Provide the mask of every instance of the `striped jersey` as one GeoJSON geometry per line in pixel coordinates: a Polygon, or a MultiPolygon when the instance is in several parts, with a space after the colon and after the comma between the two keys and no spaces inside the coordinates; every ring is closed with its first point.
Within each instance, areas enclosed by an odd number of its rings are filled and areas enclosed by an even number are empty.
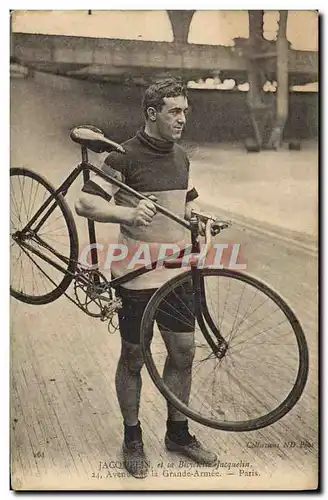
{"type": "MultiPolygon", "coordinates": [[[[146,196],[153,195],[157,198],[158,204],[168,209],[184,219],[186,202],[192,201],[199,196],[192,184],[189,174],[189,168],[190,164],[186,153],[181,146],[173,142],[161,141],[148,136],[143,130],[139,130],[135,136],[122,144],[126,153],[113,152],[108,155],[102,167],[103,171],[116,178],[146,196]]],[[[147,226],[132,226],[120,224],[119,244],[127,247],[127,257],[112,263],[111,272],[114,277],[121,276],[149,262],[149,256],[152,261],[157,259],[160,246],[175,244],[182,250],[190,241],[190,234],[185,228],[161,213],[156,213],[151,223],[147,226]]],[[[98,176],[94,176],[83,186],[83,191],[100,196],[110,201],[114,196],[115,204],[121,206],[136,207],[140,201],[134,196],[109,183],[105,188],[97,184],[98,176]]],[[[182,270],[180,269],[168,269],[161,267],[127,282],[124,286],[130,289],[158,288],[166,281],[182,270]]]]}

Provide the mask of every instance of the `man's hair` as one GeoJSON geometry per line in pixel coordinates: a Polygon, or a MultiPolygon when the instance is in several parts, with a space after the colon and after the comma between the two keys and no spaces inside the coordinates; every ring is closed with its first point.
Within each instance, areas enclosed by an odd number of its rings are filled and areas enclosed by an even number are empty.
{"type": "Polygon", "coordinates": [[[147,120],[148,117],[147,112],[148,107],[152,107],[159,111],[161,110],[164,104],[164,97],[177,97],[182,95],[187,98],[187,88],[183,81],[179,79],[173,78],[168,78],[161,80],[157,81],[148,87],[144,95],[142,103],[143,112],[147,120]]]}

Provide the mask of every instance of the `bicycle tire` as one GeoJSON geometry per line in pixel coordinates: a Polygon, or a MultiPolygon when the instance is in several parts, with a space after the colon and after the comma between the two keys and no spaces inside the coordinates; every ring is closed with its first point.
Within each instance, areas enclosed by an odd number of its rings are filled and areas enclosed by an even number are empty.
{"type": "MultiPolygon", "coordinates": [[[[79,250],[78,236],[76,227],[72,213],[62,194],[55,196],[54,201],[55,203],[53,212],[50,216],[59,214],[58,218],[63,217],[64,226],[67,234],[61,236],[67,236],[67,246],[66,257],[69,262],[61,263],[65,268],[65,272],[62,278],[60,273],[59,283],[52,283],[53,287],[50,291],[46,291],[46,284],[51,283],[52,278],[44,268],[44,264],[40,258],[35,256],[34,252],[21,251],[17,260],[24,254],[30,258],[25,261],[30,264],[34,278],[37,271],[43,276],[43,282],[40,278],[40,289],[42,284],[44,289],[43,293],[33,287],[33,291],[38,293],[27,293],[20,288],[22,281],[25,286],[24,276],[20,277],[19,286],[13,284],[14,277],[11,271],[11,277],[10,294],[18,300],[25,303],[37,305],[46,304],[54,301],[58,298],[66,291],[72,280],[76,269],[79,250]]],[[[55,188],[40,174],[25,168],[14,167],[10,169],[11,191],[11,201],[12,203],[11,216],[14,216],[13,211],[21,212],[26,211],[23,225],[20,213],[16,214],[16,219],[23,227],[28,221],[28,216],[34,214],[41,205],[35,206],[40,191],[44,190],[44,197],[55,192],[55,188]],[[23,199],[23,191],[26,185],[30,190],[31,199],[27,203],[23,199]],[[18,199],[14,192],[18,184],[20,188],[21,199],[18,199]],[[13,181],[17,181],[15,186],[13,181]],[[36,187],[32,186],[34,182],[36,187]]],[[[63,244],[60,240],[58,233],[58,229],[54,228],[52,232],[51,244],[63,244]]],[[[25,269],[21,262],[22,275],[25,269]]],[[[43,238],[49,238],[50,230],[47,237],[43,235],[43,238]]],[[[14,246],[14,242],[10,245],[14,246]]]]}
{"type": "MultiPolygon", "coordinates": [[[[199,391],[204,393],[204,399],[208,398],[206,404],[201,410],[192,409],[190,399],[188,404],[180,400],[167,386],[156,365],[158,357],[163,357],[159,350],[160,343],[164,344],[160,338],[162,334],[159,329],[154,326],[162,302],[179,287],[191,281],[191,272],[187,271],[173,278],[156,291],[150,300],[144,312],[141,327],[141,343],[146,366],[151,378],[164,397],[176,408],[190,418],[205,426],[226,431],[240,432],[255,430],[271,425],[280,419],[292,409],[299,399],[304,389],[308,373],[308,351],[306,339],[301,326],[294,313],[281,296],[267,285],[255,278],[237,271],[224,269],[200,269],[202,278],[212,277],[225,280],[236,283],[253,287],[256,291],[254,297],[259,292],[263,293],[267,300],[271,299],[289,326],[291,331],[292,344],[295,348],[296,363],[294,368],[296,375],[294,381],[283,399],[271,410],[253,418],[248,418],[244,420],[226,420],[224,409],[221,414],[216,406],[214,414],[209,417],[204,414],[210,397],[201,383],[199,389],[195,388],[195,402],[199,396],[199,391]]],[[[241,376],[241,380],[237,379],[241,396],[250,399],[249,389],[241,388],[245,381],[241,376]]],[[[274,390],[278,390],[284,381],[279,379],[279,373],[273,373],[272,378],[276,377],[278,383],[274,390]]],[[[260,400],[260,395],[254,394],[254,400],[258,406],[268,404],[260,400]]],[[[287,356],[288,350],[286,345],[278,345],[281,349],[281,356],[287,356]]],[[[253,377],[261,385],[265,379],[264,373],[261,379],[260,374],[253,377]]],[[[272,360],[270,350],[268,358],[275,370],[279,369],[272,360]]],[[[214,357],[202,359],[197,366],[197,371],[202,362],[209,361],[214,357]]],[[[267,340],[276,345],[272,332],[267,340]]],[[[242,376],[248,375],[248,360],[242,376]]],[[[266,348],[256,341],[257,350],[266,348]]],[[[263,390],[263,398],[273,398],[272,394],[267,395],[263,390]]],[[[227,393],[227,404],[232,397],[227,393]]],[[[224,396],[219,401],[220,412],[221,406],[224,396]]],[[[218,314],[218,321],[221,320],[220,329],[223,321],[218,314]]],[[[195,361],[194,359],[192,374],[195,370],[195,361]]],[[[206,306],[208,306],[207,296],[205,298],[206,306]]],[[[224,365],[222,359],[219,369],[224,365]]],[[[281,363],[284,374],[285,365],[281,363]]],[[[247,319],[250,323],[251,312],[247,319]]],[[[246,335],[251,331],[246,329],[246,335]]],[[[255,340],[255,335],[249,340],[255,340]]],[[[239,346],[244,342],[246,340],[239,342],[239,346]]],[[[218,300],[219,308],[222,303],[218,300]]],[[[204,348],[201,343],[199,349],[204,348]]],[[[246,404],[242,398],[242,405],[246,404]]],[[[223,394],[222,383],[220,388],[223,394]]],[[[231,364],[229,370],[235,365],[231,364]]],[[[164,356],[168,353],[164,350],[164,356]]],[[[218,404],[217,399],[214,404],[218,404]]]]}

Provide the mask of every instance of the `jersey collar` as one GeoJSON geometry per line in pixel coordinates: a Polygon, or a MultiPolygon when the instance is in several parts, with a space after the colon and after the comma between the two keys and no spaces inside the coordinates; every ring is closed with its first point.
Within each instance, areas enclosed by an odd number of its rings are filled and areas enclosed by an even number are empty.
{"type": "Polygon", "coordinates": [[[142,128],[137,132],[136,136],[139,141],[143,144],[156,151],[162,153],[168,153],[172,151],[174,144],[174,142],[169,141],[165,141],[154,138],[145,133],[144,128],[142,128]]]}

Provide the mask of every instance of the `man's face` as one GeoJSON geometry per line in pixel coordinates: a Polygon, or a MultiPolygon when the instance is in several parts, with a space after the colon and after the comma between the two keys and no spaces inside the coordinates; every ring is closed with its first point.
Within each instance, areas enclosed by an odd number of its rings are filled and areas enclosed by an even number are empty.
{"type": "Polygon", "coordinates": [[[181,95],[176,97],[164,97],[164,104],[161,110],[156,112],[156,123],[159,136],[166,140],[172,141],[176,141],[180,139],[186,122],[186,114],[188,107],[188,103],[187,98],[181,95]]]}

